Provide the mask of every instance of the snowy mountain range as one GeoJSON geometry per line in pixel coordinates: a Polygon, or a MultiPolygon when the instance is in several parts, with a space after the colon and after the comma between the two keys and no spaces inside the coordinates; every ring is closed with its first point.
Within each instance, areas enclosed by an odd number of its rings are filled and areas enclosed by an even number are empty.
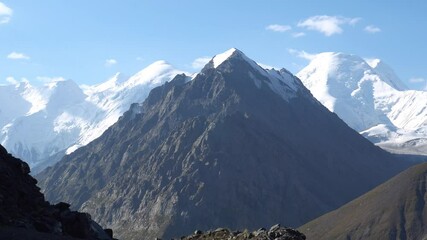
{"type": "MultiPolygon", "coordinates": [[[[170,80],[175,76],[184,72],[175,69],[165,61],[157,61],[131,77],[118,73],[106,82],[92,86],[79,86],[71,80],[51,82],[40,87],[33,86],[28,82],[22,82],[16,85],[0,86],[0,142],[14,155],[27,161],[32,168],[40,170],[56,161],[65,154],[69,154],[100,136],[106,129],[117,121],[132,103],[140,103],[146,98],[150,90],[170,80]]],[[[410,90],[403,84],[390,67],[377,59],[366,60],[354,55],[328,52],[319,54],[297,75],[317,99],[330,110],[336,113],[350,126],[378,145],[390,151],[413,154],[427,154],[427,92],[410,90]]],[[[272,89],[283,96],[290,96],[297,86],[289,82],[286,89],[276,79],[288,79],[292,74],[284,69],[280,71],[266,69],[265,73],[275,77],[269,83],[272,89]]],[[[234,50],[232,49],[215,57],[214,67],[226,59],[234,50]]]]}
{"type": "Polygon", "coordinates": [[[151,89],[170,80],[176,75],[182,73],[164,61],[157,61],[128,79],[119,73],[104,83],[93,86],[79,86],[71,80],[51,82],[40,87],[34,87],[28,82],[22,82],[16,85],[0,86],[0,127],[1,131],[0,142],[15,156],[26,160],[32,168],[39,166],[45,167],[47,163],[52,164],[51,158],[57,154],[71,153],[79,147],[85,145],[101,135],[107,128],[117,121],[122,114],[127,111],[132,103],[141,102],[145,99],[151,89]]]}
{"type": "Polygon", "coordinates": [[[317,55],[309,64],[297,74],[304,84],[321,103],[345,121],[348,125],[379,146],[392,152],[421,155],[427,155],[427,91],[408,90],[391,68],[379,59],[372,59],[366,60],[358,56],[342,53],[326,52],[317,55]]]}

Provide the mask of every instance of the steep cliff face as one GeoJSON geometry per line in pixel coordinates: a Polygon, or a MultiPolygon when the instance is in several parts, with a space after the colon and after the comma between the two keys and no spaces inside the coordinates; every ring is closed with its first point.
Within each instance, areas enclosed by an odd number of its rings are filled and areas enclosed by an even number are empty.
{"type": "Polygon", "coordinates": [[[191,80],[182,74],[161,87],[153,89],[143,104],[134,104],[128,112],[99,138],[85,147],[79,149],[39,176],[48,199],[55,202],[63,199],[76,203],[78,208],[90,212],[95,219],[117,230],[120,236],[129,239],[161,237],[166,238],[190,234],[195,229],[205,230],[223,226],[233,229],[254,229],[279,222],[285,225],[297,226],[340,206],[372,188],[406,167],[400,162],[365,139],[316,101],[299,80],[287,71],[264,70],[238,50],[233,49],[216,56],[191,80]]]}
{"type": "Polygon", "coordinates": [[[411,239],[426,239],[427,235],[427,210],[426,206],[427,196],[427,189],[426,185],[427,177],[427,164],[425,163],[413,167],[405,171],[369,192],[340,208],[317,219],[299,228],[299,230],[304,232],[309,239],[338,239],[353,239],[357,240],[368,239],[400,240],[411,239]]]}
{"type": "Polygon", "coordinates": [[[31,239],[35,240],[50,239],[72,239],[76,238],[83,239],[113,239],[97,223],[93,222],[88,214],[71,211],[69,209],[69,205],[65,203],[60,203],[54,206],[45,201],[44,197],[40,190],[36,185],[37,181],[29,175],[30,170],[28,165],[24,162],[13,157],[0,145],[0,239],[31,239]]]}

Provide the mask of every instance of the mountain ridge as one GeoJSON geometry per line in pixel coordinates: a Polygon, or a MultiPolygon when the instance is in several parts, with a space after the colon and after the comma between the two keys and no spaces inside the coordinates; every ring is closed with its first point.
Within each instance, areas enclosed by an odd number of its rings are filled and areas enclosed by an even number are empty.
{"type": "Polygon", "coordinates": [[[73,199],[77,207],[89,211],[93,217],[114,228],[119,236],[129,239],[181,236],[192,232],[194,228],[204,230],[221,227],[254,229],[279,222],[285,225],[296,226],[343,204],[380,183],[408,166],[369,142],[321,105],[302,84],[299,79],[285,71],[268,71],[255,66],[240,55],[231,55],[214,68],[213,62],[208,63],[190,82],[186,75],[181,75],[159,87],[153,89],[142,104],[135,104],[99,138],[69,155],[52,167],[45,170],[38,177],[47,197],[52,201],[73,199]],[[301,87],[293,88],[290,83],[301,87]]]}

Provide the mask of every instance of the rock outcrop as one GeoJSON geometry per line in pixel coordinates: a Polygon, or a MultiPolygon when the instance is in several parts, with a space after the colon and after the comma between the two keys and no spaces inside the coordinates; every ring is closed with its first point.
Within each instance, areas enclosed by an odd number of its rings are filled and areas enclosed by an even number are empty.
{"type": "Polygon", "coordinates": [[[306,239],[305,235],[294,229],[280,226],[278,223],[269,229],[261,228],[255,231],[251,232],[247,230],[239,231],[230,231],[229,229],[221,228],[211,231],[203,232],[197,229],[191,236],[186,236],[179,238],[182,240],[269,240],[273,239],[278,240],[304,240],[306,239]]]}
{"type": "Polygon", "coordinates": [[[108,235],[111,231],[102,229],[97,223],[92,220],[89,214],[71,211],[69,204],[61,202],[55,205],[50,205],[44,198],[44,196],[36,185],[37,181],[29,175],[30,169],[26,163],[18,159],[7,153],[6,149],[0,145],[0,239],[72,239],[76,238],[83,239],[97,239],[108,240],[112,239],[112,234],[108,235]]]}

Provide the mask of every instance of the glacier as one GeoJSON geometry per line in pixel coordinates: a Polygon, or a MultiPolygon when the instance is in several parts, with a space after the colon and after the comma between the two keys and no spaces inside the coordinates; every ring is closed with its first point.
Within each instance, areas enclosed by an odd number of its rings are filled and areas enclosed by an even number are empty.
{"type": "Polygon", "coordinates": [[[380,59],[364,59],[356,55],[332,52],[324,52],[316,55],[307,66],[300,71],[297,75],[303,83],[320,102],[331,111],[335,113],[351,127],[379,146],[391,152],[404,154],[427,155],[427,92],[408,89],[391,68],[380,59]]]}

